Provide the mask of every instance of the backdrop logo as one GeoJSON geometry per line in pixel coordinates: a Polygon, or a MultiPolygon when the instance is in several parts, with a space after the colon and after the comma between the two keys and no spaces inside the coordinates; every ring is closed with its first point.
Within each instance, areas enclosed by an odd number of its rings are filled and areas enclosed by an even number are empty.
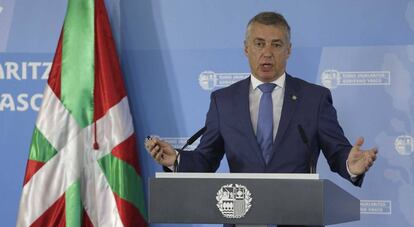
{"type": "Polygon", "coordinates": [[[402,135],[397,137],[394,143],[395,149],[400,155],[409,155],[413,153],[414,151],[414,139],[412,136],[406,135],[402,135]]]}
{"type": "Polygon", "coordinates": [[[39,54],[17,53],[2,53],[0,61],[0,112],[12,112],[39,111],[42,102],[44,85],[51,71],[52,63],[50,62],[51,54],[39,54]]]}
{"type": "Polygon", "coordinates": [[[2,5],[1,7],[0,5],[0,15],[2,13],[3,9],[2,5]]]}
{"type": "Polygon", "coordinates": [[[248,77],[251,73],[216,73],[212,71],[203,71],[199,76],[199,84],[202,89],[210,91],[215,89],[222,88],[226,87],[234,83],[244,79],[248,77]]]}
{"type": "Polygon", "coordinates": [[[321,79],[321,84],[329,89],[333,89],[339,86],[369,86],[380,85],[384,86],[386,85],[390,85],[391,83],[390,71],[371,71],[349,72],[340,72],[336,70],[326,70],[322,72],[321,79]]]}
{"type": "Polygon", "coordinates": [[[24,62],[10,61],[0,62],[0,80],[47,80],[52,66],[52,62],[30,62],[22,61],[24,62]]]}
{"type": "Polygon", "coordinates": [[[390,200],[360,200],[360,213],[363,214],[370,214],[387,215],[391,215],[392,213],[392,208],[391,204],[392,204],[390,200]]]}
{"type": "Polygon", "coordinates": [[[39,111],[40,109],[41,104],[43,96],[44,95],[39,93],[37,94],[31,95],[27,93],[21,93],[15,96],[9,93],[0,93],[0,111],[16,111],[20,112],[27,111],[29,108],[35,111],[39,111]]]}

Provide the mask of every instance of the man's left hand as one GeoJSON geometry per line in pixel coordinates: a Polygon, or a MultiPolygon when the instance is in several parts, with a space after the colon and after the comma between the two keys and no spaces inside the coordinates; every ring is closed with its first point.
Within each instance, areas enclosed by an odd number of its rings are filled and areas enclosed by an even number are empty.
{"type": "Polygon", "coordinates": [[[377,151],[378,153],[377,148],[373,148],[366,150],[361,150],[361,146],[363,145],[364,141],[365,140],[361,137],[357,139],[357,140],[350,152],[347,161],[349,170],[351,174],[358,175],[358,176],[363,174],[369,170],[369,169],[373,164],[376,159],[377,151]]]}

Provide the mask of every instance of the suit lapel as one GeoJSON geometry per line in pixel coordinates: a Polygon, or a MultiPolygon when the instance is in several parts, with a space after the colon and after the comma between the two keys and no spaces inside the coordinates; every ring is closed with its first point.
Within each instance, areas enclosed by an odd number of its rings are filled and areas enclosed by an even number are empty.
{"type": "Polygon", "coordinates": [[[234,97],[235,108],[235,112],[234,116],[240,116],[239,122],[247,122],[240,124],[241,129],[245,134],[247,138],[246,139],[253,149],[251,152],[255,155],[258,160],[260,160],[264,167],[265,165],[265,161],[263,157],[255,135],[251,121],[249,102],[250,81],[250,77],[249,77],[243,81],[238,88],[238,91],[234,97]]]}
{"type": "Polygon", "coordinates": [[[290,75],[286,74],[285,87],[284,99],[283,104],[280,121],[277,132],[275,140],[273,146],[273,156],[277,150],[277,148],[281,142],[282,139],[296,110],[297,104],[298,104],[299,94],[299,87],[297,83],[295,81],[290,75]]]}

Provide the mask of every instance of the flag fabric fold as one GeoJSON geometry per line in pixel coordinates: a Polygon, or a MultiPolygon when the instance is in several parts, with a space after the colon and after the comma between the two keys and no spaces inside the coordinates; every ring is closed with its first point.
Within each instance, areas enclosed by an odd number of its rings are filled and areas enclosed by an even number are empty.
{"type": "Polygon", "coordinates": [[[143,186],[137,153],[137,145],[126,92],[107,14],[103,0],[69,0],[64,24],[45,91],[42,106],[39,112],[32,138],[16,227],[31,226],[139,226],[147,226],[147,217],[144,198],[143,186]]]}

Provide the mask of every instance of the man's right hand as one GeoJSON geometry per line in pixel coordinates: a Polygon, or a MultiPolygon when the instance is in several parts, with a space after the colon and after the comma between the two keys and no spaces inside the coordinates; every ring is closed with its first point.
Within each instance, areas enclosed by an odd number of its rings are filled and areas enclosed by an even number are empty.
{"type": "Polygon", "coordinates": [[[156,161],[160,164],[167,167],[173,166],[177,156],[175,149],[168,143],[164,141],[157,138],[151,138],[145,141],[145,147],[150,154],[154,159],[156,161]]]}

